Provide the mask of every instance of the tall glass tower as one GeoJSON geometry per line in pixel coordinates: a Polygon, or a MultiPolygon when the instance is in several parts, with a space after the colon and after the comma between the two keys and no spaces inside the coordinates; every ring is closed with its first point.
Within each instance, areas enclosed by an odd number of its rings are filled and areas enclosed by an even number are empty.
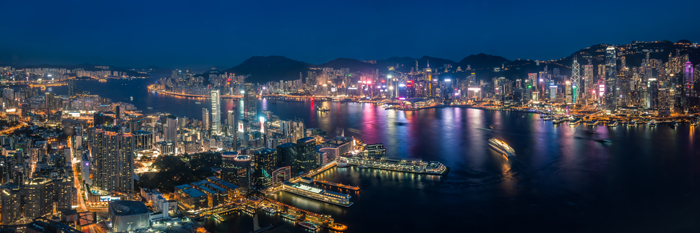
{"type": "Polygon", "coordinates": [[[617,63],[616,55],[616,51],[614,46],[608,46],[606,50],[605,59],[605,67],[606,77],[605,82],[606,86],[605,97],[605,102],[606,108],[611,110],[616,108],[617,104],[617,98],[619,95],[619,91],[617,91],[617,76],[616,61],[617,63]]]}
{"type": "Polygon", "coordinates": [[[211,111],[212,118],[211,125],[211,133],[214,134],[218,135],[221,133],[220,112],[220,94],[219,90],[212,90],[211,93],[212,113],[211,111]]]}

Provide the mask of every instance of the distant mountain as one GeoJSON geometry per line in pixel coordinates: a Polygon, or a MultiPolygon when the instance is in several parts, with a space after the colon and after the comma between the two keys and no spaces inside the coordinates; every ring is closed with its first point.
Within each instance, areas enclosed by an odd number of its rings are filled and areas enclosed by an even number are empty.
{"type": "Polygon", "coordinates": [[[242,63],[236,66],[223,71],[225,72],[234,73],[238,75],[251,75],[250,79],[246,80],[247,82],[262,83],[273,81],[298,79],[301,71],[304,78],[311,65],[303,62],[294,60],[281,56],[255,56],[246,60],[242,63]]]}
{"type": "MultiPolygon", "coordinates": [[[[330,67],[336,69],[347,68],[352,72],[363,72],[370,73],[378,70],[380,74],[387,74],[389,67],[394,67],[397,72],[407,73],[416,68],[422,70],[429,66],[434,70],[442,71],[446,65],[452,66],[451,71],[455,71],[458,66],[465,71],[469,66],[471,71],[458,73],[442,73],[439,78],[462,78],[474,72],[479,79],[489,79],[499,77],[505,77],[513,80],[527,78],[527,73],[536,73],[545,69],[545,66],[550,73],[556,68],[562,76],[570,76],[573,59],[576,57],[583,73],[583,66],[589,64],[595,66],[603,63],[607,44],[597,44],[577,51],[565,57],[556,60],[540,61],[539,66],[535,60],[509,60],[504,57],[482,53],[470,55],[457,62],[448,59],[426,56],[417,59],[410,57],[393,57],[368,62],[350,58],[338,58],[323,64],[314,65],[280,56],[252,57],[239,65],[224,71],[244,75],[252,75],[247,81],[261,83],[272,81],[298,79],[300,71],[303,77],[307,77],[307,72],[311,68],[330,67]],[[505,70],[497,71],[493,69],[504,66],[505,70]]],[[[675,44],[669,41],[657,41],[655,42],[636,42],[626,45],[616,45],[627,49],[625,55],[618,54],[618,58],[624,56],[627,67],[640,66],[648,51],[651,59],[659,59],[666,63],[670,54],[675,54],[677,50],[690,55],[690,61],[694,64],[700,63],[700,49],[675,44]]],[[[690,43],[686,39],[676,43],[690,43]]],[[[618,59],[618,65],[622,65],[622,59],[618,59]]],[[[595,76],[598,70],[594,69],[595,76]]]]}
{"type": "Polygon", "coordinates": [[[466,57],[461,60],[458,64],[465,70],[469,65],[473,69],[492,69],[496,67],[500,67],[503,65],[508,65],[511,61],[505,58],[498,56],[490,55],[482,53],[474,55],[473,54],[466,57]]]}
{"type": "Polygon", "coordinates": [[[360,61],[356,59],[348,58],[337,58],[326,63],[314,67],[330,67],[335,69],[348,68],[350,69],[350,72],[372,72],[377,69],[377,65],[360,61]]]}

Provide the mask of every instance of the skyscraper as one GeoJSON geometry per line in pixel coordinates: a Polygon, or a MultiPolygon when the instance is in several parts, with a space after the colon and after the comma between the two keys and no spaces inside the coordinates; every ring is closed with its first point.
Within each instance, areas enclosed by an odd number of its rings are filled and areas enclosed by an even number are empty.
{"type": "Polygon", "coordinates": [[[220,94],[219,90],[212,90],[211,93],[212,113],[212,121],[211,130],[212,134],[216,134],[217,135],[221,134],[221,130],[220,113],[221,115],[220,106],[220,94]]]}
{"type": "Polygon", "coordinates": [[[589,59],[589,64],[584,66],[584,74],[582,78],[586,84],[581,86],[580,88],[582,93],[585,92],[587,97],[589,97],[589,99],[593,99],[594,98],[597,81],[597,80],[594,75],[594,66],[591,64],[589,59]]]}
{"type": "Polygon", "coordinates": [[[579,64],[577,61],[577,57],[574,57],[574,59],[572,67],[571,86],[572,96],[572,103],[576,104],[579,98],[579,95],[581,83],[580,68],[579,64]]]}
{"type": "Polygon", "coordinates": [[[92,140],[91,153],[94,160],[93,171],[93,186],[106,191],[113,191],[127,193],[133,193],[134,185],[134,150],[133,137],[129,132],[124,134],[101,130],[103,129],[96,129],[92,140]]]}
{"type": "Polygon", "coordinates": [[[228,135],[230,136],[234,136],[237,129],[236,128],[237,119],[235,117],[235,113],[233,110],[229,110],[227,113],[227,125],[228,123],[226,130],[228,135]]]}
{"type": "Polygon", "coordinates": [[[164,140],[166,141],[170,141],[176,144],[177,140],[178,132],[177,134],[178,119],[176,116],[172,115],[168,115],[166,118],[166,124],[164,128],[164,140]]]}
{"type": "Polygon", "coordinates": [[[297,171],[307,171],[314,168],[316,164],[316,140],[312,137],[307,137],[297,140],[296,146],[297,148],[297,155],[294,166],[297,171]]]}
{"type": "Polygon", "coordinates": [[[686,96],[689,96],[694,97],[696,93],[694,93],[694,69],[692,63],[688,60],[683,66],[683,74],[684,72],[683,85],[684,91],[686,96]]]}
{"type": "Polygon", "coordinates": [[[256,121],[257,119],[257,110],[256,103],[255,92],[251,83],[245,83],[243,92],[244,96],[244,119],[251,121],[256,121]]]}
{"type": "Polygon", "coordinates": [[[204,130],[208,130],[209,128],[209,113],[207,108],[203,108],[202,111],[202,126],[204,130]]]}
{"type": "Polygon", "coordinates": [[[612,110],[617,107],[617,96],[619,96],[617,89],[617,69],[616,62],[617,64],[616,54],[616,50],[614,46],[610,46],[606,48],[605,63],[605,84],[606,88],[605,95],[605,104],[607,109],[612,110]]]}

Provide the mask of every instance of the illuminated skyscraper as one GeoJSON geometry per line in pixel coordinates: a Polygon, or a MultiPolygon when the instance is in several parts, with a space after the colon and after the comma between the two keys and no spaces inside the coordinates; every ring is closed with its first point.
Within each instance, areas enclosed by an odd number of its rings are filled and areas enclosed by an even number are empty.
{"type": "Polygon", "coordinates": [[[619,94],[617,90],[617,69],[616,62],[617,64],[616,54],[616,50],[614,46],[610,46],[606,48],[605,63],[605,69],[606,73],[605,80],[606,84],[605,99],[605,104],[607,109],[612,110],[617,107],[617,98],[619,94]]]}
{"type": "Polygon", "coordinates": [[[585,91],[586,95],[590,98],[594,98],[594,92],[596,88],[596,79],[593,73],[594,69],[593,65],[590,64],[590,60],[589,59],[589,64],[584,66],[584,74],[582,78],[583,79],[582,83],[585,82],[585,85],[584,85],[580,88],[582,93],[585,91]]]}
{"type": "Polygon", "coordinates": [[[683,68],[684,76],[683,81],[683,85],[684,91],[686,96],[690,96],[692,97],[696,96],[696,93],[694,93],[694,69],[692,64],[689,60],[684,64],[683,68]]]}
{"type": "Polygon", "coordinates": [[[217,135],[221,134],[220,110],[220,94],[219,90],[212,90],[211,93],[212,113],[211,111],[212,118],[211,133],[217,135]]]}
{"type": "Polygon", "coordinates": [[[244,98],[244,119],[251,121],[253,121],[257,120],[256,94],[251,83],[245,83],[243,92],[244,98]]]}
{"type": "MultiPolygon", "coordinates": [[[[579,98],[579,90],[581,86],[580,67],[576,57],[574,57],[573,65],[572,66],[571,87],[572,95],[571,93],[572,98],[572,102],[570,103],[576,103],[579,98]]],[[[569,89],[567,86],[567,91],[568,93],[569,89]]]]}
{"type": "Polygon", "coordinates": [[[129,133],[118,133],[96,129],[92,139],[91,153],[94,160],[93,171],[93,186],[106,191],[113,191],[127,193],[133,193],[134,185],[134,151],[133,136],[129,133]]]}
{"type": "Polygon", "coordinates": [[[177,134],[178,127],[177,129],[178,123],[178,119],[176,116],[172,115],[168,115],[166,119],[166,124],[164,127],[164,140],[166,141],[170,141],[174,143],[178,142],[177,141],[178,133],[177,134]]]}

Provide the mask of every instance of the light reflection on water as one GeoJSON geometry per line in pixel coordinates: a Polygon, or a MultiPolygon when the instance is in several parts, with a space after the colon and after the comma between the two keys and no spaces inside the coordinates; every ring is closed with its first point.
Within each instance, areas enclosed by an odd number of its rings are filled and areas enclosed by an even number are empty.
{"type": "MultiPolygon", "coordinates": [[[[463,108],[441,108],[407,112],[383,109],[378,106],[366,103],[310,102],[290,102],[268,100],[260,102],[260,109],[267,109],[283,119],[301,118],[308,127],[320,128],[331,134],[337,128],[345,128],[345,135],[362,139],[367,143],[384,143],[388,156],[394,158],[418,158],[428,161],[439,160],[452,169],[447,176],[440,177],[354,168],[331,169],[322,175],[325,180],[359,186],[362,190],[350,200],[356,203],[348,209],[282,193],[277,198],[283,202],[316,212],[333,215],[337,221],[349,226],[348,232],[460,232],[467,229],[479,232],[536,230],[569,233],[572,229],[597,230],[615,226],[633,230],[649,231],[651,225],[664,223],[670,228],[687,225],[695,226],[700,212],[686,211],[689,206],[700,206],[700,141],[696,135],[700,129],[682,123],[676,130],[662,124],[656,127],[596,126],[594,135],[586,133],[587,127],[583,124],[573,127],[567,125],[553,126],[551,121],[542,121],[537,114],[487,111],[463,108]],[[490,149],[486,142],[491,137],[498,137],[508,142],[516,150],[516,156],[507,160],[490,149]],[[329,106],[332,111],[325,113],[316,112],[314,106],[329,106]],[[596,142],[595,138],[608,138],[614,141],[608,145],[596,142]]],[[[150,83],[147,79],[123,86],[81,80],[77,87],[119,101],[129,102],[129,96],[134,96],[133,104],[146,112],[164,111],[197,119],[201,118],[201,108],[211,106],[208,100],[176,98],[148,93],[138,85],[130,84],[138,82],[150,83]]],[[[235,108],[242,112],[240,101],[222,100],[223,113],[235,108]]],[[[298,227],[280,227],[269,232],[305,232],[298,227]]],[[[66,87],[54,87],[56,93],[67,92],[66,87]]],[[[237,229],[235,224],[248,224],[241,220],[233,223],[231,229],[237,229]]],[[[673,232],[675,228],[657,231],[673,232]]]]}

